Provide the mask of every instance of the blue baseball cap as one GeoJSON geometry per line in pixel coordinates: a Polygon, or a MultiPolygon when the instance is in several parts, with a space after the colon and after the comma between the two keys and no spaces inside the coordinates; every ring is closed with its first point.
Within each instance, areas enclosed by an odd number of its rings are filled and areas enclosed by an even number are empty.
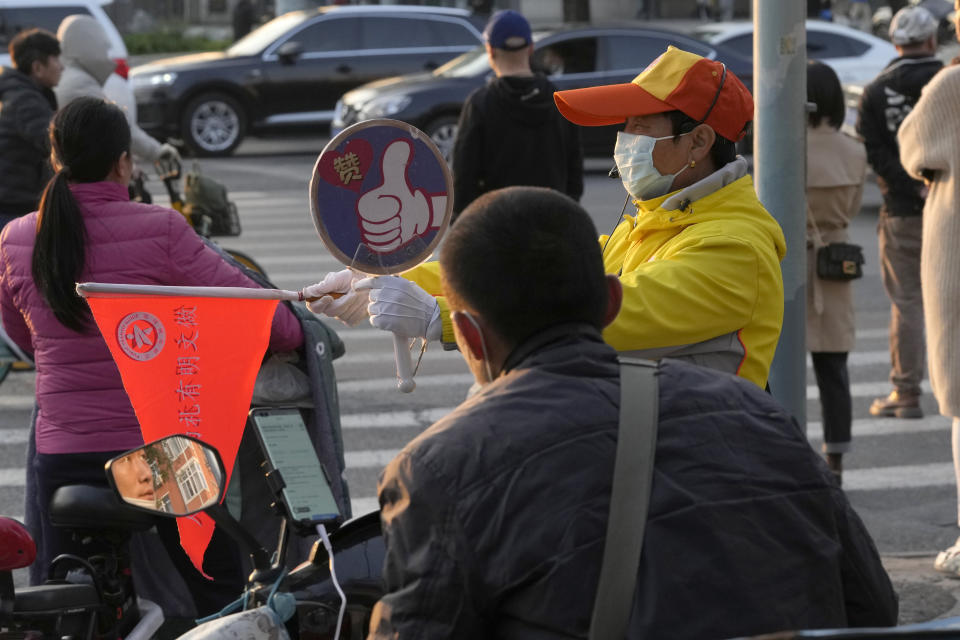
{"type": "Polygon", "coordinates": [[[495,13],[489,20],[483,32],[485,41],[494,48],[513,51],[522,49],[532,43],[532,35],[529,23],[524,16],[514,10],[502,10],[495,13]]]}

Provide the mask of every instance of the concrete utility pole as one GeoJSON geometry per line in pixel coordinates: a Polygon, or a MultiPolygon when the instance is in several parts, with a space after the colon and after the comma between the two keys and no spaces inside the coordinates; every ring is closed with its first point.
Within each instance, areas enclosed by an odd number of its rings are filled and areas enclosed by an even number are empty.
{"type": "Polygon", "coordinates": [[[754,34],[754,94],[756,111],[754,125],[754,172],[759,199],[781,225],[787,242],[787,254],[782,263],[785,299],[783,328],[771,370],[770,387],[773,394],[805,429],[806,422],[806,355],[805,350],[806,245],[805,240],[806,214],[805,178],[806,174],[806,58],[805,3],[793,1],[753,0],[754,34]]]}

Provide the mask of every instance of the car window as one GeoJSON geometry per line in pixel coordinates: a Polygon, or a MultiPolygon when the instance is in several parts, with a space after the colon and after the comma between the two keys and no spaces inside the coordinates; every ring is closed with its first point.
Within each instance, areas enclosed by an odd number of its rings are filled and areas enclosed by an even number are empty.
{"type": "Polygon", "coordinates": [[[429,25],[431,21],[420,18],[416,19],[397,17],[368,17],[363,20],[361,27],[361,40],[363,49],[382,49],[428,47],[440,46],[429,25]]]}
{"type": "Polygon", "coordinates": [[[865,52],[869,47],[866,43],[838,34],[808,30],[807,35],[807,57],[816,59],[831,58],[855,57],[865,52]]]}
{"type": "Polygon", "coordinates": [[[291,12],[282,15],[272,20],[251,32],[232,45],[226,52],[230,55],[257,55],[278,39],[309,17],[310,13],[304,12],[291,12]]]}
{"type": "Polygon", "coordinates": [[[56,33],[60,23],[64,18],[70,15],[81,14],[90,15],[90,11],[82,5],[63,5],[52,7],[20,7],[0,9],[0,47],[6,50],[11,39],[22,30],[32,28],[41,28],[56,33]]]}
{"type": "Polygon", "coordinates": [[[364,48],[360,36],[360,19],[349,18],[334,18],[316,21],[295,32],[289,37],[288,42],[296,42],[301,45],[303,53],[354,50],[364,48]]]}
{"type": "Polygon", "coordinates": [[[607,59],[604,70],[643,69],[658,56],[666,50],[668,45],[677,43],[666,38],[654,36],[641,36],[620,35],[607,38],[607,59]]]}
{"type": "Polygon", "coordinates": [[[574,38],[553,43],[543,46],[536,51],[533,58],[533,66],[543,70],[549,75],[566,75],[578,73],[589,73],[597,70],[597,40],[594,36],[585,38],[574,38]]]}
{"type": "Polygon", "coordinates": [[[464,24],[453,22],[437,20],[425,21],[431,32],[433,41],[440,46],[476,46],[479,42],[478,37],[464,24]]]}
{"type": "Polygon", "coordinates": [[[749,59],[753,56],[753,33],[746,33],[723,41],[723,45],[727,48],[749,59]]]}
{"type": "Polygon", "coordinates": [[[486,52],[485,47],[478,47],[456,57],[439,67],[433,72],[435,76],[442,77],[474,77],[487,74],[491,71],[486,52]]]}

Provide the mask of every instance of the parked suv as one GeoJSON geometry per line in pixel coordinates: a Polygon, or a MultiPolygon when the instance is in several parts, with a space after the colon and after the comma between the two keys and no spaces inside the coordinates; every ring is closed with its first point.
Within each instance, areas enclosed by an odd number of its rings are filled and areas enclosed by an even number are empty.
{"type": "Polygon", "coordinates": [[[285,13],[244,37],[225,51],[170,58],[135,68],[131,73],[138,109],[140,126],[158,138],[178,137],[197,154],[211,156],[231,155],[247,133],[274,127],[297,127],[326,132],[326,126],[333,118],[335,102],[347,90],[382,77],[437,68],[450,59],[481,44],[481,35],[465,10],[411,6],[338,6],[285,13]]]}
{"type": "Polygon", "coordinates": [[[111,3],[113,0],[0,0],[0,66],[11,66],[8,48],[11,39],[22,30],[33,28],[42,28],[55,34],[61,21],[69,15],[82,14],[93,16],[105,31],[110,43],[109,55],[118,63],[115,73],[110,75],[104,86],[104,90],[108,97],[124,107],[132,110],[135,106],[131,89],[126,80],[129,71],[127,49],[117,29],[105,12],[102,7],[111,3]]]}

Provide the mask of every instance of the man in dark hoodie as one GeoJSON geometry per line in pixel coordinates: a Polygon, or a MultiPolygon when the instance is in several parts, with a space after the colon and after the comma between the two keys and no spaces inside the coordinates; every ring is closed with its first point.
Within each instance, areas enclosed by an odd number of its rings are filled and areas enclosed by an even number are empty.
{"type": "Polygon", "coordinates": [[[897,12],[891,22],[889,35],[900,56],[892,61],[876,79],[865,87],[859,107],[857,130],[864,140],[869,163],[875,172],[883,198],[878,225],[879,256],[882,269],[882,280],[891,303],[890,344],[892,393],[875,400],[869,409],[872,415],[902,418],[920,418],[923,414],[919,404],[924,367],[924,318],[920,272],[922,216],[927,187],[907,174],[900,161],[897,132],[902,122],[918,100],[922,89],[944,65],[935,55],[937,47],[937,21],[925,8],[910,5],[897,12]]]}
{"type": "Polygon", "coordinates": [[[578,128],[560,116],[551,98],[556,89],[545,76],[532,71],[530,61],[533,50],[531,29],[527,20],[516,11],[504,10],[492,15],[484,30],[487,54],[495,77],[468,97],[461,113],[453,153],[453,170],[455,185],[454,219],[471,202],[484,193],[503,187],[521,185],[552,188],[578,201],[583,192],[582,159],[578,128]]]}
{"type": "Polygon", "coordinates": [[[44,187],[50,177],[48,127],[57,105],[52,89],[59,82],[63,69],[59,57],[61,52],[59,42],[53,34],[39,28],[20,32],[10,41],[9,50],[14,68],[3,67],[0,71],[0,229],[12,219],[36,210],[44,187]]]}

